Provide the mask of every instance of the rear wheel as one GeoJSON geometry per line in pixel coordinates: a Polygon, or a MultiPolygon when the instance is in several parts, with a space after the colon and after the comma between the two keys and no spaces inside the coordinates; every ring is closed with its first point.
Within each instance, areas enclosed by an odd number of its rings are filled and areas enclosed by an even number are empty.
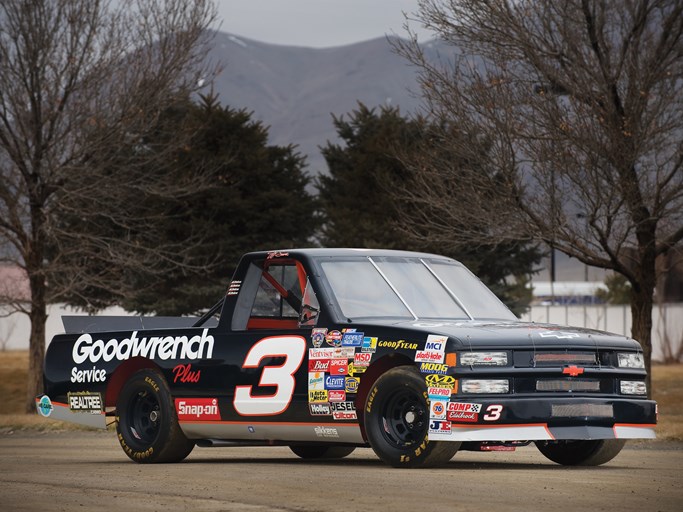
{"type": "Polygon", "coordinates": [[[597,466],[605,463],[616,457],[624,446],[626,441],[617,439],[607,439],[605,440],[587,440],[565,441],[537,441],[536,445],[540,452],[550,460],[559,464],[566,465],[597,466]]]}
{"type": "Polygon", "coordinates": [[[119,443],[128,457],[139,463],[177,462],[185,458],[193,449],[194,443],[186,438],[178,424],[177,417],[171,394],[165,379],[155,370],[143,369],[132,375],[122,388],[117,401],[117,431],[119,443]]]}
{"type": "Polygon", "coordinates": [[[462,443],[456,442],[428,441],[428,434],[430,415],[426,384],[422,375],[413,367],[404,366],[391,369],[377,379],[367,398],[364,411],[364,424],[369,443],[380,459],[394,467],[431,467],[445,464],[454,456],[462,443]]]}
{"type": "Polygon", "coordinates": [[[355,450],[355,447],[326,445],[292,445],[290,448],[294,454],[304,459],[339,459],[345,457],[350,454],[355,450]]]}

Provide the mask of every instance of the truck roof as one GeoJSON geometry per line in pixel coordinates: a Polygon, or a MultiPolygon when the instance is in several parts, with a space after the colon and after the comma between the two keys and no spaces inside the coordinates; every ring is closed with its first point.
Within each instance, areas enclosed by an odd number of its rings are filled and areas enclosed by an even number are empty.
{"type": "Polygon", "coordinates": [[[338,257],[361,256],[383,256],[406,257],[417,257],[430,258],[451,259],[444,256],[431,253],[417,252],[401,250],[385,249],[345,248],[296,248],[292,249],[284,249],[274,250],[256,251],[245,254],[245,256],[250,258],[267,257],[270,255],[276,255],[281,257],[299,255],[311,257],[338,257]]]}

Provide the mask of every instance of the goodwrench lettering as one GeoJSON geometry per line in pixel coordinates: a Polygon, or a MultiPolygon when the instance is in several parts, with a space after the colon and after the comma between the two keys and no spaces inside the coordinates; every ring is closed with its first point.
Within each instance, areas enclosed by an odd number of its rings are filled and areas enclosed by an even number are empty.
{"type": "Polygon", "coordinates": [[[77,340],[72,349],[72,358],[77,365],[89,361],[95,364],[101,360],[108,362],[114,359],[123,360],[138,356],[153,359],[167,360],[172,359],[199,359],[212,357],[214,338],[208,334],[208,329],[204,329],[201,335],[197,335],[190,338],[186,336],[158,336],[137,338],[138,331],[134,331],[131,336],[120,341],[114,338],[107,341],[100,339],[94,341],[90,334],[82,334],[77,340]]]}

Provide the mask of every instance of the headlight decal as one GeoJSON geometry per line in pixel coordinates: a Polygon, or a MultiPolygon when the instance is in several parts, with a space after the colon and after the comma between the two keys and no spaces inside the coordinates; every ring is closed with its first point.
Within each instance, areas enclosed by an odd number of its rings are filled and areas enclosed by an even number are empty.
{"type": "Polygon", "coordinates": [[[503,351],[489,352],[480,352],[460,352],[460,366],[508,366],[508,353],[503,351]]]}
{"type": "Polygon", "coordinates": [[[620,390],[621,394],[634,395],[647,395],[647,387],[645,382],[641,381],[625,381],[621,380],[620,383],[620,390]]]}
{"type": "Polygon", "coordinates": [[[644,368],[644,358],[642,352],[631,352],[627,353],[617,353],[618,362],[618,366],[624,368],[644,368]]]}
{"type": "Polygon", "coordinates": [[[509,393],[509,381],[506,379],[462,379],[460,382],[460,392],[464,394],[502,394],[509,393]]]}

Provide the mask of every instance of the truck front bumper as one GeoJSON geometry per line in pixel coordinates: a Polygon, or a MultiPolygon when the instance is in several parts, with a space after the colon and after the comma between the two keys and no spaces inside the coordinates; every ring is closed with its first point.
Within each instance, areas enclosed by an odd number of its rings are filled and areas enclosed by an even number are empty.
{"type": "Polygon", "coordinates": [[[515,441],[613,439],[651,439],[656,437],[655,430],[657,418],[656,403],[650,400],[617,398],[606,399],[575,397],[567,398],[493,398],[489,395],[480,399],[459,400],[453,397],[440,408],[432,400],[429,433],[429,439],[443,441],[515,441]]]}

